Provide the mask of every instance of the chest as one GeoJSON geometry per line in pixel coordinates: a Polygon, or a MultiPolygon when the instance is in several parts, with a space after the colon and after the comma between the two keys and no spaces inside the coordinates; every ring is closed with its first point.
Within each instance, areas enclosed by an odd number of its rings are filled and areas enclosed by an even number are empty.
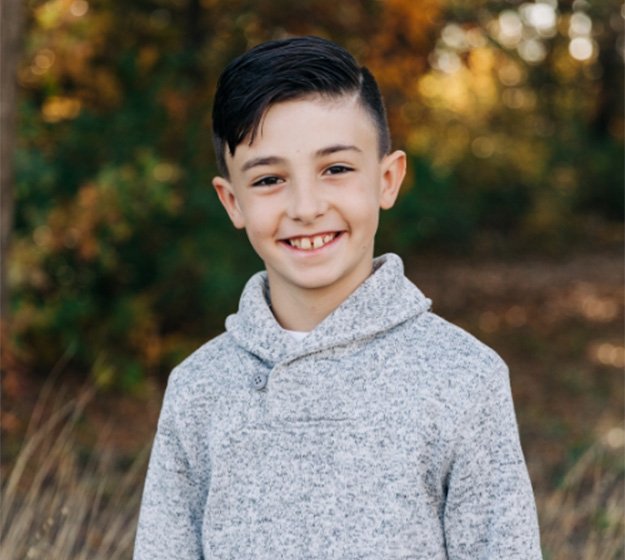
{"type": "MultiPolygon", "coordinates": [[[[392,354],[358,353],[303,359],[269,368],[259,363],[249,363],[248,375],[262,373],[268,380],[263,390],[251,390],[225,405],[215,419],[210,432],[211,482],[204,524],[212,554],[219,550],[229,550],[234,542],[273,554],[295,546],[298,555],[347,558],[362,546],[360,557],[412,558],[415,543],[437,542],[444,500],[446,469],[449,460],[448,431],[444,421],[446,405],[429,390],[426,383],[419,387],[418,379],[427,373],[413,363],[411,371],[404,359],[392,354]]],[[[437,544],[429,557],[436,558],[437,544]]]]}

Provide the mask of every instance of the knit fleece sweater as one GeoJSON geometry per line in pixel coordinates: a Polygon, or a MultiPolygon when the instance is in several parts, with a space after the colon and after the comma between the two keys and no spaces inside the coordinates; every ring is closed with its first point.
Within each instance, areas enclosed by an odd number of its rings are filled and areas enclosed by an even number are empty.
{"type": "Polygon", "coordinates": [[[238,559],[462,559],[531,560],[541,558],[534,500],[519,441],[506,365],[491,349],[429,311],[430,301],[404,276],[401,258],[390,254],[374,260],[374,273],[301,342],[279,327],[269,307],[266,273],[251,277],[241,296],[239,311],[226,320],[226,332],[197,350],[173,371],[168,384],[146,480],[135,549],[135,560],[238,559]]]}

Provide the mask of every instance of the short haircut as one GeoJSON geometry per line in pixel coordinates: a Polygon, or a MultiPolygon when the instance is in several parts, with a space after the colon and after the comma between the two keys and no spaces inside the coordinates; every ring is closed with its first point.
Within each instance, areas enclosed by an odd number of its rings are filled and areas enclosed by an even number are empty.
{"type": "Polygon", "coordinates": [[[306,36],[265,42],[234,59],[224,70],[219,79],[213,107],[213,138],[219,172],[225,177],[229,177],[224,155],[226,146],[233,157],[237,146],[249,135],[250,144],[254,141],[263,117],[269,108],[276,103],[317,94],[329,98],[336,98],[352,94],[357,96],[364,109],[370,114],[377,129],[380,158],[390,151],[390,136],[385,108],[377,83],[367,68],[360,66],[349,52],[335,43],[318,37],[306,36]]]}

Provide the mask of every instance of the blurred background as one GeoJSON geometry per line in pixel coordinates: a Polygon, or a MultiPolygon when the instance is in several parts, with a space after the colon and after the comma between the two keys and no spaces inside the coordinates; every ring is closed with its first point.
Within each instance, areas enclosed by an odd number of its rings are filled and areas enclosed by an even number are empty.
{"type": "Polygon", "coordinates": [[[623,310],[624,124],[623,115],[624,9],[616,0],[498,0],[270,0],[5,0],[2,5],[2,394],[2,478],[5,503],[0,536],[14,558],[129,558],[146,457],[169,369],[222,328],[226,315],[235,310],[242,285],[262,265],[241,233],[233,230],[210,185],[215,170],[210,133],[211,100],[220,70],[233,57],[263,40],[303,34],[319,35],[340,42],[376,75],[385,96],[395,146],[409,153],[409,173],[397,206],[382,216],[377,252],[395,251],[405,259],[408,274],[434,302],[434,310],[492,345],[509,363],[522,440],[537,497],[546,559],[622,559],[624,548],[623,310]]]}

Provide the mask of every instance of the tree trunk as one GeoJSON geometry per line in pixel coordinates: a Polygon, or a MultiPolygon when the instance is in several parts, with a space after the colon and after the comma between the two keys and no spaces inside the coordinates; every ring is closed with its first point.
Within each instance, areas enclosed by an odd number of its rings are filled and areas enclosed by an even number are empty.
{"type": "Polygon", "coordinates": [[[20,54],[21,37],[23,16],[23,0],[3,0],[0,4],[0,139],[0,228],[1,232],[0,259],[0,324],[6,325],[9,315],[7,279],[7,264],[14,209],[13,194],[13,160],[15,143],[16,121],[16,105],[17,83],[16,73],[20,54]]]}

